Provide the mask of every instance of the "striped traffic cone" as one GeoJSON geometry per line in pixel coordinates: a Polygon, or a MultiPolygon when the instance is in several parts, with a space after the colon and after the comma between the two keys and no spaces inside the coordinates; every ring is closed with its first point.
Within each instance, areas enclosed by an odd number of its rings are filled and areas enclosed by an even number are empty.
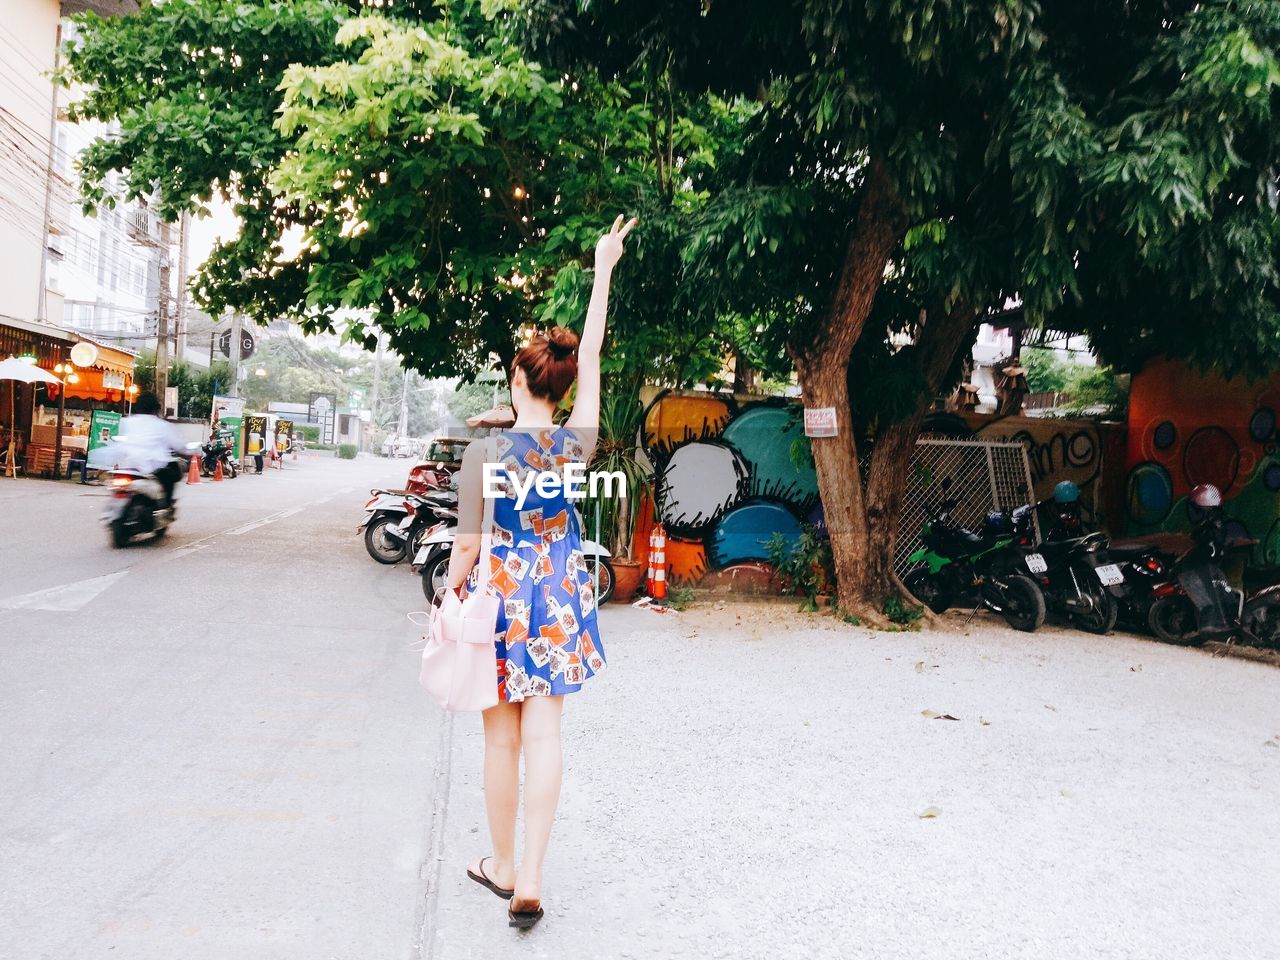
{"type": "Polygon", "coordinates": [[[186,484],[198,484],[201,482],[200,473],[200,458],[197,456],[193,456],[190,461],[186,484]]]}
{"type": "Polygon", "coordinates": [[[650,594],[655,600],[666,599],[666,566],[665,553],[666,539],[664,526],[660,523],[654,527],[652,535],[652,544],[650,552],[650,567],[653,579],[650,594]]]}

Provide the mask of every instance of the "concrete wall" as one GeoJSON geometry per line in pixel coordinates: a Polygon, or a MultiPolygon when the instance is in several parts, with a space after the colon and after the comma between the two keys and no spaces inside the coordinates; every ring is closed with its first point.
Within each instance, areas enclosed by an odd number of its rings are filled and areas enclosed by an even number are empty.
{"type": "Polygon", "coordinates": [[[27,320],[36,320],[41,293],[39,279],[43,252],[42,241],[53,90],[48,74],[54,68],[60,12],[59,0],[0,0],[0,108],[0,252],[0,314],[27,320]]]}

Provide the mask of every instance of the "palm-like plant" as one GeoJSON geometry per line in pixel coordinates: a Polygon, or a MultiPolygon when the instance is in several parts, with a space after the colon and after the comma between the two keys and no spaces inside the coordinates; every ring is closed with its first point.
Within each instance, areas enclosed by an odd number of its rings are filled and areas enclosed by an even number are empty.
{"type": "Polygon", "coordinates": [[[622,385],[607,384],[601,402],[599,436],[590,469],[620,474],[625,479],[625,489],[621,497],[612,491],[606,494],[603,487],[598,496],[588,499],[584,505],[587,522],[594,538],[606,546],[614,557],[624,560],[632,559],[633,543],[642,502],[651,485],[651,476],[639,453],[640,434],[643,416],[638,384],[628,382],[622,385]]]}

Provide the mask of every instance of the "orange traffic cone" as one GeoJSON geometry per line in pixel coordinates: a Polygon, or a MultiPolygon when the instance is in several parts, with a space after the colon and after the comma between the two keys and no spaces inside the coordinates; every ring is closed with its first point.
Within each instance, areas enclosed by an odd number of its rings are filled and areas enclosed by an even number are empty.
{"type": "Polygon", "coordinates": [[[186,484],[198,484],[201,482],[200,473],[200,458],[197,456],[193,456],[190,461],[189,469],[186,484]]]}
{"type": "Polygon", "coordinates": [[[651,554],[651,563],[653,570],[653,581],[651,595],[655,600],[666,599],[666,574],[667,566],[665,556],[666,539],[664,526],[660,523],[655,526],[653,533],[653,546],[651,554]]]}
{"type": "Polygon", "coordinates": [[[223,465],[220,457],[216,462],[213,479],[215,482],[219,481],[223,481],[224,478],[223,465]]]}

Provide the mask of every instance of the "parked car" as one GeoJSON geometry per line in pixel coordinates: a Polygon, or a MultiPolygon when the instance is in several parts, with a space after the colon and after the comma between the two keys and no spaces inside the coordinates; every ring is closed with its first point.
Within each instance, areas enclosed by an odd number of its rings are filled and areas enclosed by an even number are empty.
{"type": "Polygon", "coordinates": [[[433,489],[449,488],[453,477],[461,467],[462,457],[472,438],[461,438],[439,437],[429,443],[421,461],[411,469],[406,486],[409,491],[421,494],[433,489]]]}

